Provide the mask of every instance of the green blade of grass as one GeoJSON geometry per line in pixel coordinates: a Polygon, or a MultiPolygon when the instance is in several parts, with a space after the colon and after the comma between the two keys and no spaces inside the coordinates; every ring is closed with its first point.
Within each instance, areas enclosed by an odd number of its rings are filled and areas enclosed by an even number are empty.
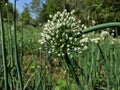
{"type": "Polygon", "coordinates": [[[106,62],[106,57],[105,59],[104,54],[99,44],[97,44],[98,47],[100,51],[101,55],[103,59],[103,61],[105,65],[107,77],[107,89],[110,90],[110,75],[107,63],[106,62]]]}

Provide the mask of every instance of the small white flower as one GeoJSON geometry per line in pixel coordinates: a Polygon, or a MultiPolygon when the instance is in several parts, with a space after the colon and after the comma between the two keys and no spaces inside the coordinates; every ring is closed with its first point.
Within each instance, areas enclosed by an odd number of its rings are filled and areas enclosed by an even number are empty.
{"type": "Polygon", "coordinates": [[[88,48],[88,46],[84,46],[83,49],[83,51],[86,51],[88,48]]]}
{"type": "Polygon", "coordinates": [[[55,38],[52,38],[53,42],[55,41],[55,38]]]}
{"type": "Polygon", "coordinates": [[[75,12],[75,10],[72,10],[71,14],[74,14],[75,12]]]}
{"type": "Polygon", "coordinates": [[[77,48],[74,48],[74,51],[77,51],[77,48]]]}
{"type": "Polygon", "coordinates": [[[53,42],[51,39],[50,41],[51,45],[53,42]]]}
{"type": "Polygon", "coordinates": [[[88,37],[86,37],[82,39],[81,38],[80,43],[83,43],[86,42],[84,43],[88,42],[88,37]]]}
{"type": "Polygon", "coordinates": [[[62,33],[62,37],[63,37],[67,34],[64,33],[62,33]]]}
{"type": "Polygon", "coordinates": [[[88,28],[86,27],[88,26],[84,26],[84,29],[88,28]]]}
{"type": "Polygon", "coordinates": [[[65,38],[68,39],[68,35],[66,33],[65,38]]]}
{"type": "Polygon", "coordinates": [[[52,15],[49,15],[50,18],[52,18],[52,15]]]}
{"type": "Polygon", "coordinates": [[[82,37],[84,38],[86,35],[83,34],[82,37]]]}
{"type": "Polygon", "coordinates": [[[52,31],[51,36],[54,36],[54,33],[52,31]]]}
{"type": "Polygon", "coordinates": [[[56,47],[54,46],[53,44],[52,48],[56,47]]]}
{"type": "Polygon", "coordinates": [[[42,40],[38,40],[38,43],[42,42],[40,41],[42,40]]]}
{"type": "Polygon", "coordinates": [[[77,38],[74,38],[75,43],[77,40],[77,38]]]}
{"type": "Polygon", "coordinates": [[[58,11],[57,14],[58,15],[62,14],[58,11]]]}
{"type": "Polygon", "coordinates": [[[43,44],[45,43],[41,41],[41,44],[43,44]]]}
{"type": "Polygon", "coordinates": [[[48,51],[49,55],[51,52],[52,51],[48,51]]]}
{"type": "Polygon", "coordinates": [[[61,26],[61,24],[57,24],[56,27],[56,28],[60,28],[61,26]]]}
{"type": "Polygon", "coordinates": [[[116,43],[113,41],[112,40],[111,45],[114,45],[116,43]]]}
{"type": "Polygon", "coordinates": [[[61,47],[62,49],[64,46],[64,44],[62,44],[61,47]]]}
{"type": "Polygon", "coordinates": [[[60,36],[56,35],[56,39],[57,38],[60,36]]]}
{"type": "Polygon", "coordinates": [[[64,56],[64,53],[62,53],[62,56],[64,56]]]}
{"type": "Polygon", "coordinates": [[[114,33],[110,34],[113,36],[114,36],[114,33]]]}
{"type": "Polygon", "coordinates": [[[67,11],[66,8],[63,12],[64,15],[67,11]]]}
{"type": "Polygon", "coordinates": [[[70,48],[67,48],[67,51],[70,51],[70,48]]]}
{"type": "Polygon", "coordinates": [[[63,22],[62,24],[64,27],[65,23],[65,22],[63,22]]]}
{"type": "Polygon", "coordinates": [[[52,49],[52,53],[53,52],[56,50],[52,49]]]}
{"type": "Polygon", "coordinates": [[[66,22],[67,20],[65,17],[63,21],[66,22]]]}
{"type": "Polygon", "coordinates": [[[57,44],[58,43],[54,43],[55,47],[57,44]]]}
{"type": "Polygon", "coordinates": [[[73,38],[74,37],[69,37],[70,42],[73,38]]]}
{"type": "Polygon", "coordinates": [[[77,32],[77,35],[81,34],[79,33],[81,32],[77,32]]]}
{"type": "Polygon", "coordinates": [[[46,21],[49,23],[50,23],[50,20],[46,21]]]}
{"type": "Polygon", "coordinates": [[[84,25],[83,23],[81,27],[84,27],[84,25]]]}
{"type": "Polygon", "coordinates": [[[53,17],[53,21],[57,20],[56,19],[56,17],[53,17]]]}
{"type": "Polygon", "coordinates": [[[73,58],[73,56],[74,55],[70,54],[70,58],[73,58]]]}
{"type": "Polygon", "coordinates": [[[61,54],[58,54],[58,56],[61,56],[61,54]]]}
{"type": "Polygon", "coordinates": [[[58,35],[59,31],[58,28],[56,32],[58,35]]]}
{"type": "Polygon", "coordinates": [[[113,28],[112,32],[114,33],[115,31],[113,28]]]}
{"type": "Polygon", "coordinates": [[[101,38],[104,38],[108,36],[109,34],[110,33],[106,31],[102,31],[100,35],[101,38]]]}
{"type": "Polygon", "coordinates": [[[61,42],[64,40],[60,39],[60,43],[61,42]]]}
{"type": "Polygon", "coordinates": [[[84,46],[84,43],[81,43],[81,46],[84,46]]]}
{"type": "Polygon", "coordinates": [[[77,53],[82,54],[81,50],[80,52],[77,53]]]}
{"type": "Polygon", "coordinates": [[[70,26],[73,27],[77,26],[76,25],[76,23],[74,23],[70,26]]]}
{"type": "Polygon", "coordinates": [[[71,46],[69,45],[67,45],[67,48],[71,46]]]}
{"type": "Polygon", "coordinates": [[[39,47],[39,51],[40,50],[43,48],[39,47]]]}
{"type": "Polygon", "coordinates": [[[79,50],[82,48],[78,47],[78,51],[79,50]]]}
{"type": "Polygon", "coordinates": [[[98,42],[102,39],[98,38],[95,38],[90,40],[92,41],[90,42],[97,43],[95,44],[100,43],[98,42]]]}
{"type": "Polygon", "coordinates": [[[96,23],[95,20],[92,20],[92,24],[94,25],[96,23]]]}
{"type": "Polygon", "coordinates": [[[48,35],[46,35],[46,39],[48,40],[52,38],[48,35]]]}
{"type": "Polygon", "coordinates": [[[37,65],[37,69],[38,68],[41,66],[37,65]]]}
{"type": "Polygon", "coordinates": [[[79,20],[78,22],[80,25],[81,21],[81,20],[79,20]]]}
{"type": "Polygon", "coordinates": [[[70,52],[68,52],[68,55],[70,55],[70,52]]]}
{"type": "Polygon", "coordinates": [[[44,36],[44,33],[41,33],[41,36],[44,36]]]}

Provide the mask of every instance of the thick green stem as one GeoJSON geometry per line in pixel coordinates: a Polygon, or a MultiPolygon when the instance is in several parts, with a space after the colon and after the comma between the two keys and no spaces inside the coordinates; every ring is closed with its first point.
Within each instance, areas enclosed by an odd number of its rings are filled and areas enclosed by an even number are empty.
{"type": "Polygon", "coordinates": [[[6,56],[5,45],[5,39],[4,26],[2,14],[2,8],[0,4],[0,23],[1,27],[0,25],[1,32],[1,36],[2,48],[2,57],[3,61],[4,75],[4,80],[5,86],[5,90],[8,90],[8,76],[7,63],[7,59],[6,58],[7,54],[6,56]]]}
{"type": "Polygon", "coordinates": [[[14,52],[15,58],[15,62],[17,70],[19,80],[20,84],[20,90],[23,90],[22,75],[20,66],[20,62],[18,60],[17,45],[17,41],[16,34],[16,0],[14,0],[14,48],[15,46],[14,50],[15,48],[14,52]]]}
{"type": "Polygon", "coordinates": [[[70,71],[70,72],[72,75],[78,86],[78,90],[84,90],[79,80],[78,76],[77,76],[72,64],[71,63],[71,62],[67,53],[64,53],[64,55],[65,61],[70,71]]]}
{"type": "Polygon", "coordinates": [[[86,29],[81,32],[82,33],[74,37],[80,38],[78,37],[81,37],[81,35],[94,31],[103,30],[101,29],[109,28],[120,27],[120,22],[113,22],[109,23],[106,23],[97,25],[86,29]]]}

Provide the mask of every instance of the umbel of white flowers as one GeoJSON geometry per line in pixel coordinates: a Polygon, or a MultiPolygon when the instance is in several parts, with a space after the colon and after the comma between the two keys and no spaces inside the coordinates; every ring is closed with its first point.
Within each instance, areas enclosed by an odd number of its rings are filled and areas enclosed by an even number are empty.
{"type": "Polygon", "coordinates": [[[81,45],[84,46],[84,45],[87,41],[87,39],[81,41],[80,39],[76,38],[74,38],[75,35],[80,34],[81,29],[82,30],[80,26],[81,25],[81,21],[79,19],[79,21],[75,18],[74,14],[75,10],[71,11],[72,12],[68,12],[65,10],[62,12],[57,12],[54,16],[50,15],[49,16],[50,18],[44,26],[43,32],[41,34],[42,38],[40,42],[42,43],[40,44],[45,44],[43,45],[49,47],[49,53],[53,53],[58,55],[59,56],[64,55],[63,49],[67,49],[65,50],[67,51],[69,55],[71,51],[71,50],[76,51],[81,49],[80,43],[82,43],[81,45]],[[77,44],[78,44],[80,45],[76,45],[77,44]],[[66,48],[64,48],[65,46],[66,48]]]}

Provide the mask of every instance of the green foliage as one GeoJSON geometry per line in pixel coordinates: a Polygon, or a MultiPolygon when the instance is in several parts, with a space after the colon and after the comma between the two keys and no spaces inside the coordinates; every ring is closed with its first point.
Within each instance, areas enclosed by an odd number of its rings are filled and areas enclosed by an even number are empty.
{"type": "MultiPolygon", "coordinates": [[[[58,79],[56,83],[56,85],[54,90],[67,90],[68,89],[67,86],[67,82],[65,80],[59,79],[58,79]]],[[[71,87],[71,90],[75,90],[74,85],[74,83],[71,87]]]]}
{"type": "MultiPolygon", "coordinates": [[[[92,25],[91,21],[94,20],[95,20],[96,24],[108,22],[113,21],[120,21],[120,10],[119,12],[120,6],[119,8],[120,1],[114,0],[65,0],[65,2],[63,3],[65,3],[69,6],[69,10],[70,10],[74,9],[76,12],[77,19],[78,18],[80,19],[89,26],[90,25],[92,25]]],[[[68,8],[66,7],[65,7],[66,9],[68,8]]]]}
{"type": "Polygon", "coordinates": [[[87,3],[85,4],[87,9],[91,12],[88,14],[93,16],[89,18],[96,21],[96,23],[100,23],[114,21],[120,21],[120,16],[119,12],[120,14],[119,8],[120,10],[119,3],[120,5],[120,1],[112,0],[93,0],[91,3],[91,0],[86,0],[85,2],[87,3]]]}
{"type": "Polygon", "coordinates": [[[23,38],[21,37],[22,31],[16,31],[18,32],[17,35],[18,39],[17,37],[18,43],[18,49],[20,52],[21,46],[21,38],[24,40],[22,41],[23,47],[23,51],[24,53],[22,54],[33,54],[31,53],[37,54],[39,50],[38,51],[39,46],[38,43],[38,39],[41,37],[37,36],[40,34],[36,34],[41,32],[41,28],[37,27],[39,28],[35,28],[32,26],[28,25],[24,27],[23,32],[23,38]]]}
{"type": "Polygon", "coordinates": [[[43,9],[41,10],[39,18],[41,22],[46,22],[49,18],[50,13],[52,15],[56,13],[57,11],[61,11],[62,8],[61,7],[60,3],[56,0],[46,0],[46,2],[43,6],[43,9]]]}

